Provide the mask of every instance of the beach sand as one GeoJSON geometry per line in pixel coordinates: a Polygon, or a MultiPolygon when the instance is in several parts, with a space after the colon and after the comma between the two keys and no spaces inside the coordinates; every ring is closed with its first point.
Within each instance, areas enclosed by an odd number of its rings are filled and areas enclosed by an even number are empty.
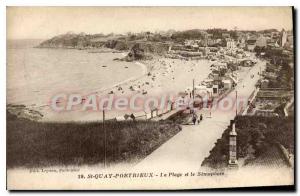
{"type": "MultiPolygon", "coordinates": [[[[174,59],[155,57],[151,60],[134,62],[142,67],[143,72],[140,76],[128,79],[124,81],[105,88],[97,89],[89,94],[97,94],[98,97],[106,97],[112,94],[116,97],[130,97],[137,94],[143,97],[158,97],[167,93],[176,95],[180,92],[184,92],[186,88],[192,86],[192,80],[195,79],[195,85],[199,85],[208,76],[211,71],[210,68],[211,62],[207,60],[192,60],[188,61],[179,59],[174,59]]],[[[84,111],[78,110],[67,112],[62,112],[58,113],[53,111],[50,107],[44,107],[42,112],[44,115],[43,121],[97,121],[102,120],[102,111],[84,111]]],[[[122,111],[106,111],[105,118],[110,119],[132,113],[134,112],[128,110],[122,111]]]]}

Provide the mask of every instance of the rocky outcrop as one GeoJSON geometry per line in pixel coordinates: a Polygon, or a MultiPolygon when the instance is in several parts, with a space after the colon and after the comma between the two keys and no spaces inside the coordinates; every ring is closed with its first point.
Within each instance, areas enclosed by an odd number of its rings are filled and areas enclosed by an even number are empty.
{"type": "Polygon", "coordinates": [[[130,51],[134,58],[138,59],[144,56],[143,53],[149,53],[162,54],[168,52],[169,44],[161,42],[153,42],[145,40],[130,40],[125,36],[101,35],[96,34],[96,35],[75,34],[71,33],[60,35],[54,37],[39,44],[37,47],[42,48],[71,48],[80,49],[99,48],[104,47],[121,51],[130,50],[130,51]]]}

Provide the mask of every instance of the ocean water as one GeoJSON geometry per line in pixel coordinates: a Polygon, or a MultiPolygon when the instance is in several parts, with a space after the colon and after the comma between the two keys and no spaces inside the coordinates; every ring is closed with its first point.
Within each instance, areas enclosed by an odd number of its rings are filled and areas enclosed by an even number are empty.
{"type": "Polygon", "coordinates": [[[65,49],[49,49],[33,48],[40,42],[36,40],[11,40],[7,42],[7,103],[16,104],[23,104],[29,106],[41,106],[46,105],[53,96],[58,93],[76,93],[87,94],[101,91],[130,78],[138,77],[143,74],[143,69],[138,65],[134,63],[113,61],[113,59],[122,57],[122,53],[89,53],[85,50],[65,49]]]}

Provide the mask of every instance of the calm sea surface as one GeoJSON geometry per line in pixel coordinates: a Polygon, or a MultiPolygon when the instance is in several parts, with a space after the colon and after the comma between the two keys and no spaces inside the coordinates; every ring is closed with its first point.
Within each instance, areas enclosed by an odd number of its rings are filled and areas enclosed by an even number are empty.
{"type": "Polygon", "coordinates": [[[36,40],[11,40],[7,42],[7,103],[31,105],[32,106],[39,106],[47,104],[51,97],[58,93],[79,93],[86,94],[96,92],[119,83],[127,79],[137,77],[142,74],[142,68],[134,63],[113,61],[114,58],[123,56],[119,53],[89,53],[85,50],[65,49],[44,49],[34,48],[39,42],[36,40]]]}

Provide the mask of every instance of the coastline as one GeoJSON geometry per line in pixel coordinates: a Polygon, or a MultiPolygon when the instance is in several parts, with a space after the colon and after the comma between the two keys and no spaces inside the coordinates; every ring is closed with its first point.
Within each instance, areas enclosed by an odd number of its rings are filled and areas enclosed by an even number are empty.
{"type": "MultiPolygon", "coordinates": [[[[130,77],[122,81],[100,88],[91,88],[88,93],[82,94],[82,96],[94,93],[101,97],[113,94],[117,97],[129,97],[136,94],[141,94],[142,97],[156,96],[160,96],[166,93],[173,93],[177,94],[185,90],[189,86],[191,85],[191,81],[187,81],[186,78],[195,78],[198,83],[208,76],[211,71],[210,68],[211,62],[207,60],[191,60],[189,61],[178,59],[163,58],[155,56],[150,60],[143,60],[131,62],[129,63],[133,63],[141,68],[141,73],[137,76],[130,77]]],[[[42,114],[44,116],[38,121],[57,121],[61,122],[66,121],[78,121],[83,122],[98,121],[102,119],[102,112],[93,112],[89,111],[85,112],[81,111],[64,112],[58,113],[53,111],[50,107],[50,102],[42,102],[46,98],[39,99],[39,94],[38,96],[39,104],[35,103],[36,104],[18,102],[15,104],[9,101],[8,104],[17,105],[23,105],[30,110],[34,110],[42,114]]],[[[110,119],[126,114],[130,111],[112,111],[105,116],[110,119]]],[[[124,62],[120,62],[120,72],[123,68],[122,63],[124,62]]],[[[126,56],[126,53],[119,53],[118,55],[126,56]]],[[[130,64],[128,64],[123,66],[130,68],[130,64]]],[[[79,66],[85,66],[84,64],[79,66]]]]}
{"type": "MultiPolygon", "coordinates": [[[[143,71],[142,75],[132,78],[127,79],[119,83],[100,89],[96,89],[90,92],[97,94],[100,98],[112,94],[116,97],[121,97],[128,98],[139,93],[142,98],[159,97],[169,93],[176,95],[179,93],[184,91],[187,87],[192,85],[192,78],[196,79],[197,84],[200,84],[208,76],[211,71],[210,66],[211,62],[207,60],[195,60],[187,61],[179,59],[159,58],[155,58],[151,60],[133,62],[142,67],[143,71]],[[190,78],[190,81],[185,78],[190,78]]],[[[46,114],[42,121],[79,121],[83,122],[102,121],[102,111],[77,111],[57,113],[47,109],[43,114],[46,114]]],[[[133,113],[132,111],[124,110],[120,111],[110,110],[112,111],[107,111],[105,115],[106,119],[111,119],[133,113]]]]}
{"type": "MultiPolygon", "coordinates": [[[[207,78],[212,71],[211,66],[214,62],[204,59],[196,59],[188,60],[168,58],[154,55],[152,60],[143,60],[128,62],[124,65],[125,62],[121,62],[117,63],[117,67],[119,67],[119,74],[123,69],[130,68],[131,63],[141,67],[141,73],[135,76],[129,77],[124,80],[98,88],[91,84],[92,89],[85,89],[83,85],[82,97],[86,96],[90,94],[97,94],[100,98],[112,94],[117,97],[130,97],[136,94],[140,94],[143,98],[152,97],[160,97],[165,94],[168,93],[175,95],[184,91],[192,86],[192,80],[195,79],[195,85],[200,85],[203,80],[207,78]]],[[[37,104],[28,105],[25,103],[18,103],[23,104],[29,109],[39,111],[43,116],[42,121],[98,121],[102,119],[102,112],[89,112],[77,111],[57,113],[50,108],[50,102],[41,105],[37,104]]],[[[133,111],[109,111],[106,116],[109,120],[129,113],[133,111]]],[[[115,55],[123,57],[127,55],[126,51],[115,55]]],[[[81,50],[85,53],[88,53],[88,50],[81,50]]],[[[78,64],[78,66],[86,66],[82,65],[78,64]]]]}
{"type": "MultiPolygon", "coordinates": [[[[139,93],[143,98],[151,97],[158,97],[168,93],[175,95],[184,91],[188,88],[192,86],[192,80],[195,79],[195,85],[200,85],[203,80],[208,78],[209,75],[212,71],[211,66],[214,62],[205,59],[195,60],[188,60],[176,59],[154,56],[153,60],[143,60],[130,62],[140,67],[142,71],[138,76],[130,77],[122,81],[100,88],[91,89],[88,93],[82,95],[83,97],[90,94],[97,94],[100,98],[112,94],[117,97],[129,97],[139,93]]],[[[89,122],[102,120],[102,112],[98,111],[82,111],[62,112],[58,113],[53,111],[50,107],[50,103],[45,103],[45,105],[37,105],[33,106],[24,104],[29,109],[39,111],[43,116],[42,121],[51,122],[59,121],[61,122],[66,121],[89,122]]],[[[107,119],[111,119],[128,114],[133,111],[109,111],[105,114],[107,119]]],[[[126,56],[126,53],[118,53],[123,56],[126,56]]],[[[121,61],[119,65],[123,65],[121,61]]]]}
{"type": "Polygon", "coordinates": [[[102,89],[92,90],[97,92],[94,92],[98,94],[102,93],[106,93],[105,92],[110,90],[118,86],[126,84],[130,82],[131,82],[135,81],[144,76],[147,74],[148,68],[146,64],[139,62],[134,62],[135,64],[140,66],[142,70],[142,74],[138,76],[134,77],[131,77],[127,79],[120,82],[114,84],[110,86],[101,88],[102,89]]]}
{"type": "Polygon", "coordinates": [[[57,92],[78,92],[82,94],[89,93],[100,90],[100,92],[113,88],[113,87],[136,79],[143,76],[147,71],[146,65],[141,63],[127,62],[117,63],[119,62],[113,62],[113,57],[120,57],[126,55],[126,53],[116,53],[110,52],[110,54],[88,54],[87,50],[82,51],[71,49],[52,49],[47,50],[25,45],[23,48],[11,48],[11,54],[16,54],[8,56],[8,83],[7,90],[8,94],[7,100],[7,104],[18,105],[24,105],[30,109],[36,110],[49,106],[48,100],[57,92]],[[55,67],[55,71],[46,77],[36,77],[38,73],[45,74],[43,73],[53,70],[55,67]],[[115,69],[118,69],[117,77],[110,79],[107,76],[114,72],[115,69]],[[69,57],[74,53],[71,51],[74,51],[75,56],[80,56],[75,60],[69,57]],[[15,73],[9,70],[12,69],[20,69],[19,73],[15,73]],[[65,58],[58,64],[56,64],[56,58],[60,59],[65,58]],[[15,56],[20,53],[22,58],[16,58],[15,56]],[[49,52],[51,57],[44,58],[49,52]],[[84,76],[83,80],[77,76],[84,76]],[[39,83],[44,83],[48,85],[39,85],[39,83]],[[28,62],[25,59],[33,59],[28,62]],[[45,80],[45,78],[51,78],[51,80],[45,80]],[[44,68],[50,66],[49,70],[44,68]],[[41,59],[43,62],[39,63],[41,59]],[[69,80],[71,82],[64,82],[69,80]],[[59,54],[65,52],[61,55],[59,54]],[[82,58],[80,57],[82,53],[82,58]],[[62,75],[65,77],[60,77],[62,75]],[[71,70],[69,75],[70,68],[71,70]]]}

